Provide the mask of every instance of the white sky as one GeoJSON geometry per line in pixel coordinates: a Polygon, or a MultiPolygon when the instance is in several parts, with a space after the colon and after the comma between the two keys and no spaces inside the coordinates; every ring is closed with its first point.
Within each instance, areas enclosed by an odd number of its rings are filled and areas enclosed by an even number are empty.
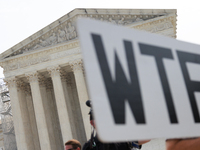
{"type": "MultiPolygon", "coordinates": [[[[26,38],[48,25],[59,18],[63,16],[72,10],[76,8],[115,8],[138,9],[177,9],[177,39],[198,44],[200,44],[200,10],[198,0],[192,0],[188,1],[184,0],[130,0],[123,0],[119,1],[113,0],[0,0],[0,54],[26,38]]],[[[3,69],[0,69],[0,78],[3,77],[3,69]]]]}

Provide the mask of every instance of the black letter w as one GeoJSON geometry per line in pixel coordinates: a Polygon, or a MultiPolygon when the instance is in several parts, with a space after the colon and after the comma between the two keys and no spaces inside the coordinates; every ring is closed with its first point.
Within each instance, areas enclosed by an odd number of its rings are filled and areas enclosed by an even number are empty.
{"type": "Polygon", "coordinates": [[[111,107],[114,118],[116,124],[125,124],[125,101],[126,99],[129,103],[132,113],[135,117],[136,123],[141,124],[145,124],[145,119],[144,112],[141,95],[139,84],[136,67],[133,50],[132,43],[129,41],[124,41],[124,44],[127,61],[129,71],[131,80],[131,82],[129,83],[124,73],[118,57],[116,51],[115,54],[115,67],[116,73],[115,71],[116,80],[114,81],[111,76],[111,74],[105,52],[101,37],[100,35],[92,34],[92,37],[97,57],[99,62],[107,93],[111,107]]]}

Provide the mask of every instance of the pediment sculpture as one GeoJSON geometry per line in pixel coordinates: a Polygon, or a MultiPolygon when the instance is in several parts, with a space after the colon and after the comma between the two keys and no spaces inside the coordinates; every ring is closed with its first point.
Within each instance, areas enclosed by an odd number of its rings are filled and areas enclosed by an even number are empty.
{"type": "MultiPolygon", "coordinates": [[[[143,13],[135,13],[139,10],[137,10],[134,13],[135,10],[129,10],[134,12],[128,12],[130,13],[119,12],[113,9],[103,10],[100,9],[94,12],[93,13],[93,9],[88,9],[86,14],[81,13],[80,9],[76,9],[71,13],[75,13],[73,15],[69,17],[69,14],[68,14],[62,17],[64,18],[61,22],[60,19],[59,19],[31,36],[27,38],[28,39],[21,42],[27,43],[25,45],[20,43],[10,49],[10,54],[7,54],[3,57],[6,58],[29,52],[40,49],[50,47],[58,44],[77,39],[76,20],[80,17],[85,17],[103,21],[117,25],[121,25],[128,26],[140,23],[144,25],[147,20],[152,20],[166,16],[171,13],[170,10],[167,12],[164,10],[161,12],[152,13],[153,12],[143,13]]],[[[173,28],[172,22],[168,22],[168,24],[160,25],[160,27],[155,27],[155,26],[150,29],[144,29],[147,31],[153,32],[157,32],[158,30],[162,30],[162,28],[173,28]]],[[[145,12],[147,10],[141,10],[139,11],[144,11],[145,12]]],[[[173,15],[174,12],[172,11],[172,15],[173,15]]],[[[124,11],[128,11],[126,10],[121,10],[124,11]]]]}

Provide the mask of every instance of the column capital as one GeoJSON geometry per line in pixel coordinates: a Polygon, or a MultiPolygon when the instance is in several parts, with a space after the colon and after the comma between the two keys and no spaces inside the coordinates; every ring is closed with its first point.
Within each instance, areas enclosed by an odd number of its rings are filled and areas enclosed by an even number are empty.
{"type": "Polygon", "coordinates": [[[79,70],[83,71],[83,64],[82,59],[77,59],[73,61],[68,62],[70,63],[69,64],[71,67],[73,71],[74,72],[79,70]]]}
{"type": "Polygon", "coordinates": [[[32,72],[30,72],[25,74],[25,75],[29,81],[31,84],[31,82],[35,82],[38,81],[38,72],[36,71],[32,72]]]}
{"type": "Polygon", "coordinates": [[[52,77],[61,75],[60,74],[60,68],[57,64],[56,66],[52,66],[47,68],[47,70],[51,76],[52,77]]]}
{"type": "Polygon", "coordinates": [[[16,80],[16,84],[18,89],[25,91],[26,89],[26,85],[23,81],[19,79],[20,80],[16,80]]]}
{"type": "Polygon", "coordinates": [[[8,87],[9,88],[16,87],[17,85],[16,81],[17,83],[17,79],[15,77],[11,77],[9,78],[5,78],[4,81],[8,87]]]}

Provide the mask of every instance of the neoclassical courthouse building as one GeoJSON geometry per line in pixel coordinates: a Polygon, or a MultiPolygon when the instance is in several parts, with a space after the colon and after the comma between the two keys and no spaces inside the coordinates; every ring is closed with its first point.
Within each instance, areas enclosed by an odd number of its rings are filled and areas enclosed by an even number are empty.
{"type": "Polygon", "coordinates": [[[77,139],[83,144],[86,140],[90,138],[91,128],[88,115],[89,109],[85,104],[89,97],[84,74],[84,69],[82,63],[81,49],[79,43],[78,34],[76,28],[76,20],[80,17],[86,17],[128,27],[133,28],[174,38],[176,38],[176,10],[172,9],[87,9],[75,9],[70,12],[49,25],[40,30],[6,51],[0,55],[0,65],[4,70],[5,80],[9,88],[11,102],[13,115],[16,138],[18,150],[63,150],[64,143],[72,138],[77,139]]]}

